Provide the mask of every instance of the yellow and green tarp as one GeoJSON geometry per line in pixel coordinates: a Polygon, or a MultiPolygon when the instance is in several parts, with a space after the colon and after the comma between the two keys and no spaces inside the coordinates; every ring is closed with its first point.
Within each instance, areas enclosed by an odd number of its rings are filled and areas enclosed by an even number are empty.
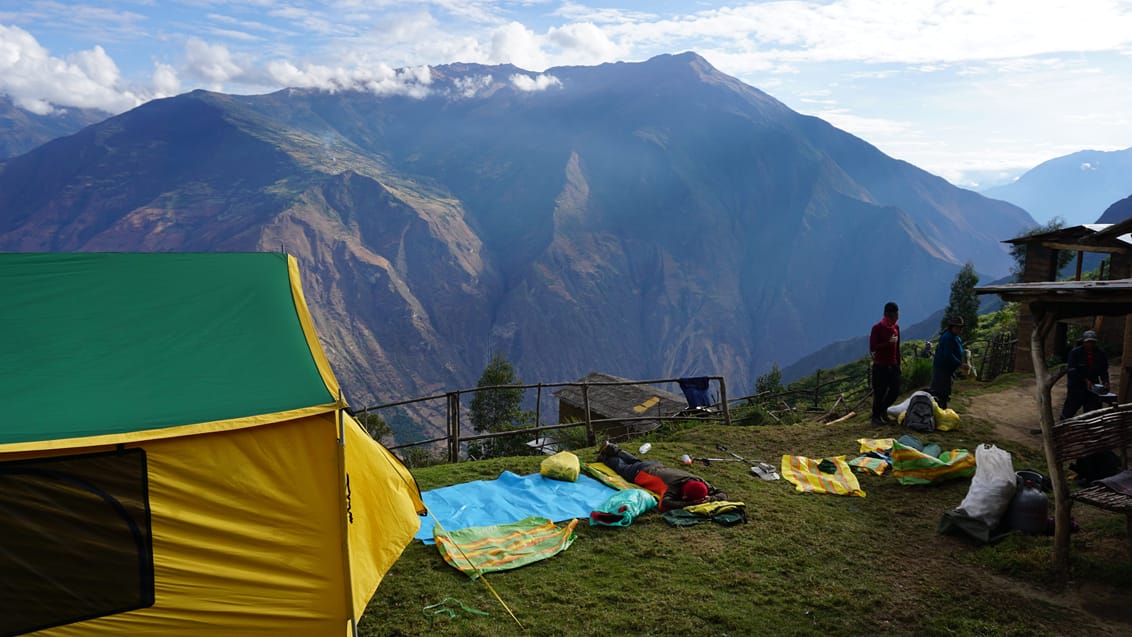
{"type": "Polygon", "coordinates": [[[319,341],[301,289],[296,260],[279,253],[203,254],[0,254],[0,357],[0,584],[0,635],[200,635],[341,635],[359,618],[378,583],[419,527],[421,495],[407,469],[352,419],[319,341]]]}
{"type": "Polygon", "coordinates": [[[783,478],[795,485],[795,491],[800,492],[865,497],[866,493],[861,488],[858,480],[843,456],[820,459],[812,459],[807,457],[784,454],[781,460],[781,474],[783,478]]]}
{"type": "Polygon", "coordinates": [[[434,537],[438,550],[446,563],[474,579],[484,573],[513,569],[552,557],[565,550],[571,545],[576,537],[574,531],[579,519],[573,519],[561,527],[556,526],[552,520],[538,516],[530,516],[512,523],[471,527],[450,531],[444,530],[438,524],[434,529],[434,537]]]}

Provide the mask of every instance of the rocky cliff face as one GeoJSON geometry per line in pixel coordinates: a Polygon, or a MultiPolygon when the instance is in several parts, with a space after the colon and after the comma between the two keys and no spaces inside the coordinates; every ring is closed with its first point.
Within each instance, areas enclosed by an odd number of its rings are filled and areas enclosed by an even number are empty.
{"type": "Polygon", "coordinates": [[[866,332],[886,300],[897,300],[907,321],[919,320],[946,303],[950,281],[966,260],[991,277],[1006,273],[1011,261],[999,242],[1034,222],[1021,209],[956,188],[816,119],[798,115],[766,94],[722,74],[692,53],[639,63],[551,69],[546,91],[520,91],[512,77],[533,75],[511,67],[450,66],[434,68],[424,97],[296,91],[246,98],[197,92],[144,106],[0,165],[0,250],[286,250],[300,259],[306,293],[334,367],[356,406],[472,386],[493,352],[505,353],[525,380],[557,383],[597,370],[628,377],[724,374],[734,395],[743,395],[773,362],[786,365],[832,341],[866,332]]]}

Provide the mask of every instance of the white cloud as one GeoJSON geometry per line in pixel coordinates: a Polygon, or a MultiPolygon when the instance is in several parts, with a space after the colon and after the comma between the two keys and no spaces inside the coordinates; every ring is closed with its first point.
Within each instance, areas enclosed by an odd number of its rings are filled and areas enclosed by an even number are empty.
{"type": "MultiPolygon", "coordinates": [[[[227,93],[295,86],[333,90],[347,88],[424,95],[433,85],[394,70],[455,62],[510,63],[530,72],[518,82],[538,89],[538,74],[553,66],[643,60],[658,54],[694,50],[724,72],[763,89],[790,106],[824,118],[892,154],[949,177],[1002,166],[1033,165],[1062,151],[1132,145],[1132,117],[1126,114],[1132,95],[1129,60],[1132,55],[1132,0],[747,0],[730,2],[594,3],[584,0],[337,0],[282,2],[271,0],[192,0],[179,4],[175,22],[162,4],[137,0],[127,10],[98,8],[114,3],[66,3],[55,0],[36,0],[26,6],[0,11],[0,21],[21,25],[0,32],[0,89],[27,107],[46,113],[56,106],[96,103],[114,112],[126,109],[148,94],[167,95],[204,84],[227,93]],[[28,32],[55,46],[69,46],[49,55],[28,32]],[[148,50],[175,46],[178,52],[148,50]]],[[[469,80],[453,88],[453,96],[482,95],[492,82],[469,80]]]]}
{"type": "Polygon", "coordinates": [[[211,28],[207,30],[210,35],[238,41],[249,42],[257,42],[263,39],[260,37],[246,32],[229,29],[211,28]]]}
{"type": "Polygon", "coordinates": [[[91,50],[81,51],[73,56],[74,63],[83,73],[90,80],[101,86],[112,86],[120,80],[119,71],[113,60],[108,56],[101,46],[97,46],[91,50]]]}
{"type": "Polygon", "coordinates": [[[615,59],[627,52],[611,40],[604,31],[592,23],[574,23],[551,29],[547,32],[546,41],[559,49],[557,55],[575,60],[574,64],[594,64],[615,59]]]}
{"type": "Polygon", "coordinates": [[[491,86],[493,79],[491,75],[478,75],[480,76],[462,77],[457,77],[453,80],[457,95],[464,98],[473,98],[481,91],[491,86]]]}
{"type": "Polygon", "coordinates": [[[300,88],[312,88],[332,92],[343,90],[362,90],[383,95],[394,94],[420,98],[429,94],[429,86],[432,82],[431,71],[427,66],[422,66],[396,70],[386,65],[379,65],[366,69],[307,65],[300,68],[287,61],[278,60],[269,63],[267,70],[273,80],[284,86],[300,88]]]}
{"type": "Polygon", "coordinates": [[[574,23],[550,28],[540,35],[519,22],[511,22],[496,28],[492,33],[490,51],[485,61],[492,63],[510,63],[525,69],[540,70],[559,65],[589,65],[618,60],[626,56],[630,52],[610,38],[604,29],[591,23],[574,23]]]}
{"type": "Polygon", "coordinates": [[[102,47],[96,46],[63,59],[51,56],[30,33],[18,27],[0,25],[0,91],[10,96],[16,105],[38,114],[52,113],[58,107],[96,108],[116,112],[135,106],[143,101],[139,96],[122,88],[119,70],[102,47]]]}
{"type": "Polygon", "coordinates": [[[494,23],[500,21],[500,11],[496,0],[431,0],[432,4],[439,6],[454,17],[460,18],[482,23],[494,23]]]}
{"type": "Polygon", "coordinates": [[[155,97],[159,98],[172,96],[180,93],[180,81],[174,68],[170,65],[157,63],[152,78],[152,83],[154,87],[155,97]]]}
{"type": "Polygon", "coordinates": [[[657,15],[653,13],[607,8],[594,8],[567,0],[557,9],[552,14],[574,21],[600,23],[611,23],[644,22],[657,19],[657,15]]]}
{"type": "Polygon", "coordinates": [[[533,32],[519,22],[512,22],[495,30],[492,34],[489,61],[493,63],[510,63],[523,68],[541,70],[548,66],[546,55],[542,52],[538,38],[533,32]]]}
{"type": "Polygon", "coordinates": [[[640,48],[665,47],[670,51],[697,42],[737,55],[754,58],[746,64],[755,67],[770,60],[804,62],[834,61],[932,63],[1012,58],[1070,51],[1126,50],[1132,41],[1132,6],[1117,0],[911,0],[900,4],[878,0],[835,0],[831,2],[802,2],[794,0],[778,0],[714,9],[647,22],[633,21],[608,25],[605,32],[621,44],[640,48]]]}
{"type": "Polygon", "coordinates": [[[240,75],[242,71],[241,67],[232,60],[232,55],[226,46],[219,44],[211,44],[195,37],[189,39],[185,47],[186,63],[190,73],[210,82],[221,84],[240,75]]]}
{"type": "Polygon", "coordinates": [[[562,83],[558,78],[547,74],[541,74],[533,78],[527,75],[521,74],[513,74],[509,79],[513,86],[520,91],[529,92],[543,91],[551,87],[561,87],[562,83]]]}
{"type": "Polygon", "coordinates": [[[816,116],[841,129],[845,130],[865,139],[869,139],[876,136],[892,136],[910,133],[913,127],[910,122],[862,116],[851,113],[844,109],[827,109],[812,113],[816,116]]]}

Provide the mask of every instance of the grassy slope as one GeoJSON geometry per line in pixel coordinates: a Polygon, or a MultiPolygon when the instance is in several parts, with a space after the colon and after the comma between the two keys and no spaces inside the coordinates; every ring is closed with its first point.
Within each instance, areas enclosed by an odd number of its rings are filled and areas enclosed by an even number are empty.
{"type": "MultiPolygon", "coordinates": [[[[733,635],[1039,635],[1102,634],[1106,626],[1094,617],[1061,603],[1049,573],[1050,537],[1013,537],[995,546],[980,548],[957,537],[936,534],[941,513],[960,504],[970,480],[961,480],[930,487],[900,486],[893,477],[860,477],[867,498],[798,494],[787,481],[765,482],[749,475],[739,463],[718,463],[696,471],[749,507],[751,523],[728,528],[707,524],[684,528],[669,527],[655,511],[644,515],[627,528],[592,527],[581,521],[574,546],[554,559],[486,577],[527,629],[521,631],[484,587],[444,564],[434,547],[411,543],[379,588],[362,623],[362,635],[733,635]],[[491,616],[428,617],[422,608],[452,596],[491,616]]],[[[810,456],[857,455],[857,438],[899,431],[876,432],[860,417],[846,423],[758,427],[703,426],[654,440],[649,457],[675,464],[678,455],[718,456],[715,446],[722,443],[747,458],[776,460],[784,453],[810,456]]],[[[1103,540],[1122,533],[1120,516],[1094,515],[1080,507],[1073,513],[1088,529],[1075,535],[1074,568],[1094,570],[1103,583],[1126,590],[1132,581],[1116,543],[1103,540]]],[[[504,469],[525,473],[538,471],[539,458],[509,458],[416,470],[422,490],[494,476],[504,469]]],[[[923,436],[948,448],[969,448],[989,440],[991,425],[968,414],[957,431],[923,436]]],[[[1045,466],[1036,452],[1012,449],[1016,468],[1045,466]]],[[[965,393],[994,390],[993,386],[960,384],[954,403],[963,414],[965,393]]],[[[578,453],[583,460],[593,459],[592,449],[578,453]]]]}

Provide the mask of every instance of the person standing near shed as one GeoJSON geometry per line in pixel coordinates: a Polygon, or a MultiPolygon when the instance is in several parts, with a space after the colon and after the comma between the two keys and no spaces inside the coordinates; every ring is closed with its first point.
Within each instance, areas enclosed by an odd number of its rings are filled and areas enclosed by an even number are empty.
{"type": "Polygon", "coordinates": [[[1107,393],[1109,388],[1108,360],[1105,354],[1097,345],[1098,338],[1096,332],[1089,330],[1083,333],[1081,344],[1070,351],[1067,358],[1067,378],[1066,397],[1060,419],[1072,417],[1082,408],[1087,412],[1100,408],[1101,400],[1097,393],[1107,393]]]}
{"type": "Polygon", "coordinates": [[[933,361],[933,365],[929,391],[935,399],[940,409],[947,409],[952,391],[954,373],[960,369],[966,371],[970,368],[966,362],[963,342],[960,335],[964,327],[964,319],[959,316],[949,318],[947,328],[941,332],[933,361]]]}
{"type": "Polygon", "coordinates": [[[884,307],[884,313],[882,319],[872,327],[870,335],[870,352],[872,359],[871,377],[873,390],[872,416],[871,421],[874,426],[888,425],[887,410],[895,401],[900,392],[901,376],[900,332],[898,324],[899,312],[896,302],[887,302],[884,307]]]}

